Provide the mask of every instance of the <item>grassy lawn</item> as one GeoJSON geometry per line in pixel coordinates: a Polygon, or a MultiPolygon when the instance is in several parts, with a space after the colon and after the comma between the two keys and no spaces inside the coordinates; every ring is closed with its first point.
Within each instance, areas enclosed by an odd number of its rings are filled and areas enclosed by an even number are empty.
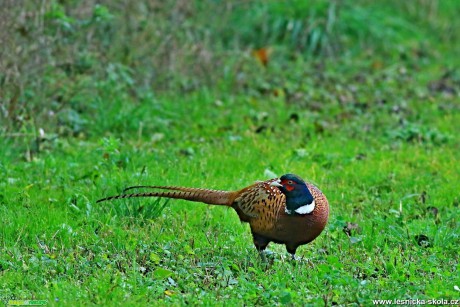
{"type": "MultiPolygon", "coordinates": [[[[393,1],[378,4],[361,0],[354,5],[347,1],[338,9],[332,2],[312,1],[309,7],[301,1],[293,1],[291,10],[275,1],[255,1],[223,8],[211,1],[205,14],[199,1],[184,9],[179,1],[169,1],[173,8],[160,6],[157,24],[142,19],[142,9],[112,5],[91,7],[92,19],[86,24],[74,4],[46,6],[44,38],[55,37],[43,67],[29,75],[0,74],[3,89],[0,164],[0,300],[47,300],[47,305],[162,305],[169,302],[175,305],[372,305],[372,299],[460,299],[459,233],[460,111],[459,21],[452,18],[460,11],[457,1],[414,1],[415,5],[393,1]],[[291,262],[283,246],[270,244],[274,262],[263,262],[254,248],[248,224],[241,224],[234,210],[177,200],[131,199],[96,204],[96,199],[122,192],[124,187],[141,184],[174,185],[234,190],[285,173],[295,173],[318,186],[330,200],[331,214],[326,230],[315,241],[298,249],[301,261],[291,262]],[[178,31],[165,34],[165,41],[174,43],[168,54],[156,44],[155,27],[165,32],[168,9],[186,16],[178,31]],[[269,46],[270,57],[265,67],[250,50],[269,46]],[[308,26],[307,20],[317,20],[318,27],[308,26]],[[146,59],[150,51],[159,57],[146,59]],[[222,13],[221,20],[209,12],[222,13]]],[[[5,53],[5,59],[24,69],[17,56],[5,53]]],[[[11,5],[11,12],[24,9],[11,5]]]]}

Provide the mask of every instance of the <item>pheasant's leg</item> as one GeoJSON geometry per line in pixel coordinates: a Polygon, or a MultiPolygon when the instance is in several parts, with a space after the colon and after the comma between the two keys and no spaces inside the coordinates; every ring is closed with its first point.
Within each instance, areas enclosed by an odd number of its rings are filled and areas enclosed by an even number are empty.
{"type": "Polygon", "coordinates": [[[298,257],[295,256],[296,251],[297,247],[298,246],[294,247],[286,245],[286,249],[291,256],[291,259],[294,260],[298,260],[298,257]]]}
{"type": "Polygon", "coordinates": [[[264,252],[267,246],[270,242],[270,240],[264,237],[257,234],[253,233],[253,241],[256,248],[263,259],[265,260],[265,257],[264,252]]]}

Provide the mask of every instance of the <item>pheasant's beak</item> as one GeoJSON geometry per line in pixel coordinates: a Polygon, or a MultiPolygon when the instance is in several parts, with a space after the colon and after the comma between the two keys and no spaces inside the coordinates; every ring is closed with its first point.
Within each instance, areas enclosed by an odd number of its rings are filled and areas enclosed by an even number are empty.
{"type": "Polygon", "coordinates": [[[270,186],[281,187],[284,185],[280,184],[280,180],[275,180],[277,181],[272,181],[274,182],[270,183],[270,186]]]}

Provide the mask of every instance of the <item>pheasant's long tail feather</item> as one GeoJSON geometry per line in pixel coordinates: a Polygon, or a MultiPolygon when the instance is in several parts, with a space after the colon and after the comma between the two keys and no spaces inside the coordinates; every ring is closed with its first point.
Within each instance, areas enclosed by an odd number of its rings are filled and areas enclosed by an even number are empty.
{"type": "Polygon", "coordinates": [[[143,188],[154,189],[165,190],[184,191],[206,190],[213,192],[218,190],[213,190],[196,188],[192,188],[175,186],[158,186],[144,185],[140,185],[138,186],[131,186],[124,189],[123,192],[124,193],[129,190],[143,188]]]}
{"type": "Polygon", "coordinates": [[[159,190],[161,191],[147,192],[143,193],[123,194],[104,198],[97,201],[98,202],[106,201],[116,199],[143,197],[159,197],[180,199],[199,202],[216,205],[224,205],[231,206],[235,197],[235,192],[205,189],[167,186],[136,186],[134,187],[130,187],[124,190],[125,191],[136,188],[150,188],[159,190]]]}

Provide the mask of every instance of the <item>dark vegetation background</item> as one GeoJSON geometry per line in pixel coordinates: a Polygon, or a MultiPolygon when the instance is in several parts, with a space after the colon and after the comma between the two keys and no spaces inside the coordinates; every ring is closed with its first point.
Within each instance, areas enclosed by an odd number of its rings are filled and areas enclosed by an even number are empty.
{"type": "Polygon", "coordinates": [[[375,298],[426,299],[454,299],[459,297],[459,167],[460,71],[460,2],[454,0],[234,1],[151,0],[135,1],[26,1],[0,0],[0,248],[0,299],[46,299],[49,304],[165,304],[240,304],[370,305],[375,298]],[[283,247],[271,246],[276,255],[273,264],[262,263],[253,249],[249,232],[232,211],[178,201],[134,200],[95,205],[98,198],[121,191],[124,187],[139,184],[181,185],[235,190],[255,181],[288,172],[296,173],[318,185],[329,198],[332,212],[327,231],[313,243],[298,250],[304,261],[295,264],[285,260],[283,247]]]}
{"type": "MultiPolygon", "coordinates": [[[[345,61],[351,57],[359,57],[360,61],[347,69],[353,69],[365,79],[366,69],[381,69],[390,63],[401,62],[405,69],[418,68],[433,58],[443,67],[431,78],[446,80],[441,84],[431,84],[432,90],[452,91],[453,74],[456,60],[443,54],[458,52],[458,25],[455,17],[458,12],[456,1],[315,1],[136,1],[55,1],[27,2],[6,0],[2,3],[1,18],[1,108],[2,132],[36,133],[38,126],[53,132],[76,134],[84,131],[88,121],[97,122],[94,133],[103,134],[109,129],[126,130],[130,125],[105,121],[106,114],[127,99],[113,95],[122,92],[133,101],[139,103],[170,93],[186,95],[206,88],[210,91],[224,90],[231,94],[264,94],[274,87],[283,89],[289,101],[306,104],[308,99],[296,96],[305,76],[317,81],[326,70],[326,65],[332,61],[345,61]],[[260,48],[268,48],[273,52],[268,71],[261,69],[250,53],[260,48]],[[290,66],[299,62],[308,68],[295,70],[290,66]]],[[[336,71],[344,68],[340,64],[336,71]]]]}

